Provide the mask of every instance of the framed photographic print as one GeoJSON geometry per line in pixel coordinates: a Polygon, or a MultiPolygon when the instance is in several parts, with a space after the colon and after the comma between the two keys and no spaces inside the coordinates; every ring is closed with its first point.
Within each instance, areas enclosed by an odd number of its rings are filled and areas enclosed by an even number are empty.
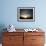
{"type": "Polygon", "coordinates": [[[18,7],[17,10],[17,19],[18,21],[27,22],[34,22],[35,20],[35,7],[18,7]]]}

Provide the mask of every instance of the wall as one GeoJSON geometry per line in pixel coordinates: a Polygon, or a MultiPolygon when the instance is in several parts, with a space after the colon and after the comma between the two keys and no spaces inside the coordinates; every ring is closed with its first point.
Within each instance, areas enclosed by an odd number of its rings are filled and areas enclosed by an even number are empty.
{"type": "Polygon", "coordinates": [[[46,18],[46,5],[45,7],[46,1],[44,0],[2,0],[0,1],[1,3],[1,9],[0,22],[0,26],[2,24],[3,26],[7,26],[7,25],[12,24],[17,28],[21,28],[19,29],[24,28],[28,28],[41,27],[46,28],[46,20],[45,22],[46,18]],[[17,7],[35,7],[35,22],[18,22],[17,19],[17,7]]]}

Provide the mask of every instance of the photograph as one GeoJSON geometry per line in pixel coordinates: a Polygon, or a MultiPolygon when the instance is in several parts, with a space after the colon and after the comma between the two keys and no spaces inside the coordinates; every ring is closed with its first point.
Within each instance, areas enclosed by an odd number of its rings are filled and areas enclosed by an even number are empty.
{"type": "Polygon", "coordinates": [[[17,10],[17,20],[23,22],[34,22],[35,20],[35,7],[18,7],[17,10]]]}

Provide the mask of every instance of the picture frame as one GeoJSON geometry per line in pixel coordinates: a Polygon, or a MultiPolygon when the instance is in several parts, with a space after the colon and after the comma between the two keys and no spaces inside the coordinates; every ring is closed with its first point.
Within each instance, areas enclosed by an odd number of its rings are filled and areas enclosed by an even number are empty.
{"type": "Polygon", "coordinates": [[[17,10],[17,21],[22,22],[34,22],[35,20],[35,7],[18,7],[17,10]]]}

